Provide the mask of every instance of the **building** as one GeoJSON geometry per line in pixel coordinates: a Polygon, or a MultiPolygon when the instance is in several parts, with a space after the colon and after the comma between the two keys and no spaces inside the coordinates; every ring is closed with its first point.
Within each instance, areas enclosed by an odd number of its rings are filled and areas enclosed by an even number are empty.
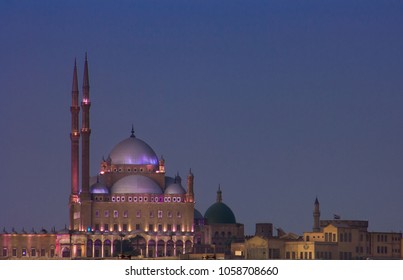
{"type": "Polygon", "coordinates": [[[76,62],[74,66],[70,110],[71,114],[71,187],[69,199],[69,227],[58,231],[53,230],[49,234],[45,229],[40,232],[8,232],[4,229],[0,237],[0,245],[2,249],[1,259],[36,258],[112,258],[122,255],[145,258],[180,258],[187,254],[196,253],[230,254],[230,244],[235,240],[243,240],[244,233],[243,225],[235,222],[235,217],[231,209],[222,202],[221,190],[216,202],[209,208],[204,216],[195,208],[194,185],[194,175],[190,169],[184,181],[178,174],[169,177],[165,171],[165,161],[163,157],[158,157],[150,145],[136,136],[133,127],[127,137],[115,145],[108,157],[100,162],[99,173],[90,175],[90,109],[91,105],[88,61],[86,55],[85,60],[81,103],[79,94],[76,62]]]}
{"type": "Polygon", "coordinates": [[[244,245],[244,251],[243,255],[248,259],[272,259],[311,260],[316,259],[337,260],[378,259],[401,259],[402,246],[402,233],[390,232],[368,232],[368,221],[356,220],[342,220],[336,214],[334,220],[320,220],[320,205],[317,197],[314,204],[312,231],[306,232],[300,237],[293,235],[280,233],[276,236],[264,235],[260,235],[257,227],[255,236],[247,239],[244,245]]]}

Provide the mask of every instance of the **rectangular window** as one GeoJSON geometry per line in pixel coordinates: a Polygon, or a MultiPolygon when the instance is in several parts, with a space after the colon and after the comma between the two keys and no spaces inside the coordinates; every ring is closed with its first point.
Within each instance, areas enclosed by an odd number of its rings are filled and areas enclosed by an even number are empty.
{"type": "Polygon", "coordinates": [[[100,230],[100,225],[99,224],[95,224],[95,230],[99,230],[98,231],[100,230]]]}
{"type": "Polygon", "coordinates": [[[136,218],[140,218],[141,216],[141,212],[139,209],[136,213],[136,218]]]}
{"type": "Polygon", "coordinates": [[[98,218],[99,218],[99,210],[96,210],[95,213],[95,217],[98,218]]]}
{"type": "Polygon", "coordinates": [[[56,249],[52,248],[50,250],[50,257],[53,258],[55,254],[55,250],[56,249]]]}
{"type": "Polygon", "coordinates": [[[107,210],[104,211],[104,216],[107,217],[109,217],[109,211],[107,210]]]}
{"type": "Polygon", "coordinates": [[[181,230],[181,225],[179,224],[177,224],[176,229],[176,231],[180,232],[181,230]]]}
{"type": "Polygon", "coordinates": [[[296,259],[296,254],[297,253],[293,252],[292,252],[291,256],[292,254],[292,259],[296,259]]]}
{"type": "Polygon", "coordinates": [[[125,210],[123,214],[124,219],[125,218],[128,218],[128,210],[125,210]]]}
{"type": "Polygon", "coordinates": [[[7,253],[7,248],[3,248],[3,257],[6,257],[8,254],[7,255],[8,251],[7,253]]]}
{"type": "Polygon", "coordinates": [[[22,255],[23,257],[27,256],[27,251],[24,247],[22,250],[22,255]]]}
{"type": "Polygon", "coordinates": [[[150,211],[150,218],[153,218],[154,216],[154,212],[152,211],[150,211]]]}
{"type": "Polygon", "coordinates": [[[149,231],[153,231],[154,229],[154,228],[153,224],[149,224],[149,231]]]}
{"type": "Polygon", "coordinates": [[[36,252],[35,248],[32,248],[31,251],[31,255],[32,257],[36,257],[36,252]]]}
{"type": "Polygon", "coordinates": [[[41,256],[41,257],[45,257],[46,255],[45,249],[42,248],[40,252],[41,256]]]}
{"type": "Polygon", "coordinates": [[[135,228],[137,229],[135,230],[140,230],[140,224],[136,224],[135,228]]]}
{"type": "Polygon", "coordinates": [[[158,218],[162,218],[163,214],[163,211],[159,210],[158,213],[158,218]]]}
{"type": "Polygon", "coordinates": [[[15,257],[17,256],[17,250],[18,249],[14,248],[12,250],[12,256],[15,257]]]}
{"type": "Polygon", "coordinates": [[[113,229],[114,231],[118,231],[118,224],[114,224],[113,229]]]}
{"type": "Polygon", "coordinates": [[[178,211],[177,213],[177,217],[180,218],[182,217],[181,212],[178,211]]]}
{"type": "Polygon", "coordinates": [[[163,228],[162,229],[162,224],[158,224],[158,231],[161,232],[162,232],[163,228]]]}
{"type": "Polygon", "coordinates": [[[128,225],[127,224],[123,224],[122,229],[123,231],[127,231],[128,229],[128,225]]]}
{"type": "Polygon", "coordinates": [[[172,225],[170,224],[167,225],[167,230],[170,231],[172,231],[172,225]]]}
{"type": "Polygon", "coordinates": [[[114,216],[114,218],[118,218],[119,215],[117,210],[114,210],[113,214],[114,216]]]}
{"type": "Polygon", "coordinates": [[[172,218],[172,212],[170,211],[169,210],[167,214],[168,218],[172,218]]]}

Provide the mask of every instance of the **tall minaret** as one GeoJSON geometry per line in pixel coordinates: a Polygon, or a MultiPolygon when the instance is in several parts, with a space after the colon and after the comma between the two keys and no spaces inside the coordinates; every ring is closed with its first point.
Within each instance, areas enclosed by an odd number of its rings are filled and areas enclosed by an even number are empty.
{"type": "Polygon", "coordinates": [[[82,196],[88,196],[89,194],[90,174],[89,176],[90,168],[90,136],[91,132],[90,125],[90,116],[89,112],[91,104],[89,94],[90,87],[89,82],[88,66],[87,53],[85,57],[84,71],[82,93],[83,91],[83,98],[81,103],[82,111],[82,126],[81,130],[82,140],[82,196]]]}
{"type": "Polygon", "coordinates": [[[70,208],[70,229],[74,229],[74,211],[77,201],[78,203],[79,185],[79,141],[80,137],[79,126],[79,113],[80,109],[78,101],[79,97],[78,85],[77,78],[77,71],[76,60],[74,66],[73,76],[72,93],[72,103],[70,108],[71,114],[71,131],[70,135],[71,143],[71,192],[69,204],[70,208]]]}
{"type": "Polygon", "coordinates": [[[320,232],[320,207],[319,202],[317,197],[314,204],[313,219],[314,217],[313,232],[320,232]]]}
{"type": "Polygon", "coordinates": [[[82,112],[81,142],[82,155],[81,153],[82,159],[82,183],[80,197],[80,219],[79,230],[84,231],[92,230],[92,205],[90,193],[90,136],[91,132],[90,125],[90,115],[89,113],[91,104],[89,94],[90,87],[89,82],[88,66],[87,53],[85,57],[84,71],[82,93],[83,91],[83,96],[81,104],[82,112]]]}

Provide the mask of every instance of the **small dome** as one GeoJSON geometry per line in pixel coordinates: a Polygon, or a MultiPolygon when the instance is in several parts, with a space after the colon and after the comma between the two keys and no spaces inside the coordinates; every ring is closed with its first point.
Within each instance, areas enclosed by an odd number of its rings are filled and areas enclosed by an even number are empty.
{"type": "Polygon", "coordinates": [[[236,222],[235,216],[231,209],[224,203],[222,202],[216,202],[208,208],[204,216],[208,224],[235,224],[236,222]]]}
{"type": "Polygon", "coordinates": [[[108,194],[109,192],[107,187],[101,183],[99,182],[98,182],[94,184],[90,187],[90,193],[95,194],[108,194]]]}
{"type": "Polygon", "coordinates": [[[111,151],[109,156],[112,164],[128,164],[149,165],[147,164],[156,165],[159,163],[158,158],[152,148],[148,144],[132,135],[132,136],[122,141],[115,146],[111,151]]]}
{"type": "Polygon", "coordinates": [[[159,185],[153,180],[145,176],[139,175],[131,175],[122,178],[115,183],[112,187],[111,192],[114,193],[126,193],[147,194],[162,194],[162,191],[159,185]]]}
{"type": "Polygon", "coordinates": [[[185,194],[186,192],[180,183],[173,183],[166,187],[164,194],[185,194]]]}
{"type": "Polygon", "coordinates": [[[210,206],[205,213],[204,217],[206,220],[208,224],[235,224],[236,222],[235,216],[231,209],[226,204],[222,202],[222,192],[219,186],[217,193],[217,202],[210,206]]]}
{"type": "Polygon", "coordinates": [[[195,208],[194,209],[194,220],[200,220],[204,219],[203,215],[195,208]]]}

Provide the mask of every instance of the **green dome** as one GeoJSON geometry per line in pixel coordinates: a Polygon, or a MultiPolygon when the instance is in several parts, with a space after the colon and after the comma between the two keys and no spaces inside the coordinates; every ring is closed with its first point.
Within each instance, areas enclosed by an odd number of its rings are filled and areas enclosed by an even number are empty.
{"type": "Polygon", "coordinates": [[[222,202],[216,202],[208,208],[204,216],[208,224],[235,224],[236,222],[235,216],[231,209],[224,203],[222,202]]]}

